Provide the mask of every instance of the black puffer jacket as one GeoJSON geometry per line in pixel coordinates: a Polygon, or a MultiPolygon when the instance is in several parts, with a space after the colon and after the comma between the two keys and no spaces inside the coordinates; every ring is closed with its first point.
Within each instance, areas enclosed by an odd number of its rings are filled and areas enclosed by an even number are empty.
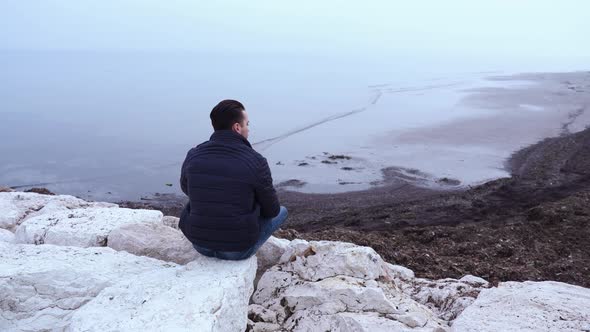
{"type": "Polygon", "coordinates": [[[280,206],[272,181],[270,170],[266,159],[252,149],[251,145],[243,136],[230,130],[215,131],[209,141],[203,143],[189,151],[181,169],[181,188],[189,197],[189,213],[184,213],[179,223],[179,227],[187,238],[196,245],[214,250],[225,251],[243,251],[254,245],[259,235],[259,216],[270,218],[279,214],[280,206]]]}

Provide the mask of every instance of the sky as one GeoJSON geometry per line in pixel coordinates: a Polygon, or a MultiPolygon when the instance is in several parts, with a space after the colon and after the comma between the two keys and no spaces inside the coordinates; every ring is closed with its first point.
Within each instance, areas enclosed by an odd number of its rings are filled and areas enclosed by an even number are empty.
{"type": "Polygon", "coordinates": [[[590,0],[492,0],[400,1],[392,0],[366,1],[306,0],[294,1],[258,0],[254,1],[138,0],[1,0],[0,5],[0,49],[67,50],[128,50],[234,52],[254,52],[327,53],[343,51],[350,53],[379,52],[383,54],[425,52],[463,54],[575,56],[590,56],[590,19],[590,0]]]}

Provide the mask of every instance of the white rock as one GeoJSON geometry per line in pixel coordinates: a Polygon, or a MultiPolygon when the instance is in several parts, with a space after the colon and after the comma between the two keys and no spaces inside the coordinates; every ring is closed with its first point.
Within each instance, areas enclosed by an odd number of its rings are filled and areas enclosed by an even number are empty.
{"type": "Polygon", "coordinates": [[[120,251],[122,250],[137,255],[150,257],[166,261],[170,261],[180,264],[186,264],[200,256],[193,246],[180,231],[161,224],[145,223],[130,224],[124,225],[114,229],[109,233],[108,240],[108,247],[120,251]]]}
{"type": "Polygon", "coordinates": [[[179,229],[179,218],[171,216],[164,216],[163,219],[163,224],[174,229],[179,229]]]}
{"type": "Polygon", "coordinates": [[[471,276],[466,276],[458,280],[450,278],[437,280],[431,280],[416,278],[411,283],[407,283],[402,286],[403,291],[408,294],[416,301],[427,306],[443,320],[450,321],[454,319],[467,307],[473,303],[482,289],[489,286],[488,282],[483,279],[471,276]]]}
{"type": "Polygon", "coordinates": [[[142,222],[162,224],[162,215],[161,211],[145,210],[137,210],[118,208],[104,208],[90,207],[90,208],[54,211],[26,219],[17,229],[15,240],[18,243],[41,244],[49,244],[84,247],[103,246],[107,245],[107,237],[112,230],[122,225],[142,222]]]}
{"type": "Polygon", "coordinates": [[[14,230],[23,221],[27,218],[42,214],[50,210],[54,211],[59,209],[63,210],[79,208],[94,207],[117,207],[117,204],[105,203],[93,203],[82,200],[72,196],[64,195],[59,195],[53,196],[34,193],[12,192],[0,192],[0,228],[14,230]],[[49,204],[51,205],[48,210],[40,211],[49,204]]]}
{"type": "Polygon", "coordinates": [[[442,321],[427,307],[418,303],[398,288],[393,281],[382,274],[388,267],[372,249],[347,243],[322,241],[312,242],[293,240],[287,247],[278,264],[265,272],[262,276],[252,297],[253,303],[266,309],[264,317],[273,317],[272,320],[251,314],[254,323],[262,322],[275,324],[279,324],[283,329],[291,331],[317,331],[321,330],[346,331],[366,331],[417,330],[431,331],[436,328],[447,328],[448,324],[442,321]]]}
{"type": "Polygon", "coordinates": [[[136,276],[144,272],[163,270],[172,270],[177,264],[163,262],[149,258],[139,257],[130,254],[117,252],[109,248],[81,248],[46,245],[42,246],[0,243],[0,331],[26,331],[59,330],[68,324],[70,314],[92,299],[105,288],[125,279],[135,280],[136,276]]]}
{"type": "Polygon", "coordinates": [[[280,325],[272,323],[266,323],[262,322],[256,323],[251,322],[249,325],[250,325],[249,329],[246,331],[255,332],[271,332],[284,331],[281,327],[280,325]]]}
{"type": "Polygon", "coordinates": [[[590,289],[557,282],[528,282],[508,282],[502,283],[496,288],[484,289],[473,304],[465,309],[453,323],[453,331],[476,331],[480,332],[491,331],[590,331],[590,289]]]}
{"type": "Polygon", "coordinates": [[[286,265],[303,279],[308,280],[315,281],[329,277],[342,275],[366,279],[368,280],[377,278],[382,274],[384,261],[381,258],[372,248],[354,245],[350,243],[326,241],[310,242],[293,240],[287,247],[279,262],[286,265]]]}
{"type": "Polygon", "coordinates": [[[240,261],[223,261],[203,256],[184,266],[145,257],[140,257],[108,248],[85,248],[45,245],[8,244],[0,241],[0,331],[192,331],[196,329],[206,331],[245,331],[249,298],[253,289],[253,280],[256,269],[256,258],[240,261]]]}
{"type": "Polygon", "coordinates": [[[471,275],[466,275],[459,279],[460,283],[461,282],[473,285],[474,286],[480,286],[485,287],[489,286],[489,282],[482,278],[471,275]]]}
{"type": "Polygon", "coordinates": [[[402,323],[408,327],[413,328],[422,327],[426,325],[427,323],[427,317],[422,316],[413,314],[392,314],[387,316],[397,321],[402,323]]]}
{"type": "Polygon", "coordinates": [[[343,276],[326,278],[316,282],[305,283],[288,287],[282,294],[284,300],[284,305],[289,306],[290,310],[304,310],[308,308],[314,307],[322,313],[331,314],[344,311],[372,311],[385,314],[388,313],[398,313],[396,306],[387,299],[383,291],[375,281],[371,282],[358,278],[343,276]]]}
{"type": "Polygon", "coordinates": [[[248,305],[248,318],[253,322],[257,322],[276,323],[277,321],[276,313],[271,311],[260,305],[254,304],[248,305]]]}
{"type": "Polygon", "coordinates": [[[258,282],[256,289],[252,297],[252,302],[272,311],[277,318],[277,321],[281,323],[287,318],[288,314],[285,301],[281,295],[285,291],[290,287],[297,284],[301,284],[304,282],[300,278],[290,271],[281,271],[282,266],[276,266],[264,273],[258,282]]]}
{"type": "Polygon", "coordinates": [[[292,256],[295,255],[299,255],[301,254],[309,248],[310,244],[308,241],[300,239],[295,239],[291,241],[286,249],[284,250],[288,251],[288,253],[285,257],[285,259],[281,258],[282,262],[283,263],[289,261],[292,256]]]}
{"type": "Polygon", "coordinates": [[[324,331],[368,332],[386,332],[397,331],[401,332],[410,331],[437,332],[442,332],[446,331],[446,327],[434,327],[430,326],[424,327],[410,327],[399,321],[395,320],[386,319],[382,317],[377,313],[367,312],[362,313],[350,312],[344,312],[331,315],[319,315],[311,311],[297,311],[288,321],[284,327],[289,331],[303,332],[324,331]]]}
{"type": "Polygon", "coordinates": [[[256,253],[258,264],[257,279],[269,268],[278,263],[281,257],[284,253],[287,247],[291,241],[285,239],[281,239],[271,236],[256,253]]]}
{"type": "Polygon", "coordinates": [[[245,331],[247,322],[248,301],[253,289],[253,281],[256,270],[256,257],[241,261],[226,261],[200,256],[199,259],[175,270],[164,270],[141,275],[134,279],[123,282],[103,290],[98,296],[72,315],[70,327],[65,331],[240,331],[245,331]]]}
{"type": "Polygon", "coordinates": [[[405,267],[398,265],[394,265],[389,263],[385,263],[386,273],[389,273],[391,278],[397,278],[405,281],[409,281],[415,278],[415,275],[413,271],[405,267]]]}
{"type": "Polygon", "coordinates": [[[14,233],[13,233],[8,230],[4,229],[0,229],[0,242],[6,242],[10,243],[14,242],[14,233]]]}

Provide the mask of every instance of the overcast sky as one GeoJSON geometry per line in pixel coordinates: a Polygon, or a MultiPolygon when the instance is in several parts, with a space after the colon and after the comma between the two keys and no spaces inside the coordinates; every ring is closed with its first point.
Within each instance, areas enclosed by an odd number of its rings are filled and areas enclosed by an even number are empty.
{"type": "Polygon", "coordinates": [[[316,0],[284,1],[271,0],[229,1],[161,0],[0,0],[0,49],[76,49],[191,50],[208,51],[329,53],[336,51],[359,53],[434,52],[452,54],[545,55],[590,56],[590,0],[495,0],[397,1],[393,0],[369,1],[316,0]]]}

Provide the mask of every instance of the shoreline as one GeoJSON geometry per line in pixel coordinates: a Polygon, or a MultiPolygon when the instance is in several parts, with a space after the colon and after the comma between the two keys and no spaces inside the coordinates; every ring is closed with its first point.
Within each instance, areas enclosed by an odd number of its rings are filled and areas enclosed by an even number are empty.
{"type": "MultiPolygon", "coordinates": [[[[357,191],[383,185],[383,174],[420,186],[446,190],[477,185],[489,180],[510,176],[502,164],[511,153],[545,138],[578,131],[590,124],[590,72],[539,73],[493,76],[489,73],[471,74],[462,78],[463,85],[451,86],[442,83],[455,80],[452,76],[441,77],[435,86],[423,80],[398,82],[408,89],[397,89],[394,82],[368,87],[369,101],[361,99],[313,113],[314,105],[309,105],[306,116],[294,121],[287,121],[273,131],[272,122],[261,123],[265,126],[253,131],[252,141],[268,160],[277,186],[302,193],[332,193],[357,191]],[[353,109],[356,104],[366,110],[342,117],[348,108],[353,109]]],[[[104,200],[109,201],[136,200],[154,193],[182,195],[177,183],[180,165],[190,143],[168,145],[171,137],[151,136],[154,147],[138,155],[117,156],[129,148],[126,140],[114,145],[97,142],[102,162],[96,165],[91,157],[80,156],[75,161],[61,155],[74,148],[65,145],[43,150],[47,155],[37,154],[38,161],[22,161],[20,155],[8,156],[9,162],[4,165],[0,183],[28,188],[36,183],[56,192],[73,194],[89,200],[104,200]]],[[[23,149],[10,145],[15,152],[23,149]]],[[[182,138],[177,142],[189,142],[182,138]]]]}

